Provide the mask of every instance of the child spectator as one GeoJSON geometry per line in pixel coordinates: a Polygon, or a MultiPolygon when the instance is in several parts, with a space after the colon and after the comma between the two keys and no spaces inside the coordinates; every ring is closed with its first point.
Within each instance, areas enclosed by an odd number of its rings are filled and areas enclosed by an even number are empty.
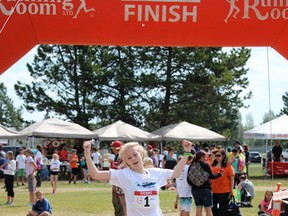
{"type": "Polygon", "coordinates": [[[38,190],[37,190],[35,194],[36,194],[36,201],[34,205],[33,203],[32,210],[30,210],[26,216],[50,216],[52,213],[52,209],[49,200],[45,198],[42,192],[38,190]]]}
{"type": "Polygon", "coordinates": [[[26,158],[24,154],[24,150],[25,149],[21,148],[19,149],[19,153],[16,158],[16,168],[17,172],[16,170],[17,182],[17,186],[21,185],[20,184],[20,180],[22,184],[23,187],[25,184],[25,168],[26,158]]]}
{"type": "Polygon", "coordinates": [[[74,183],[75,185],[76,183],[76,181],[78,173],[78,163],[79,159],[76,153],[77,153],[77,150],[76,149],[72,149],[71,152],[71,156],[69,158],[70,165],[71,171],[71,176],[69,180],[69,185],[73,179],[74,183]]]}
{"type": "Polygon", "coordinates": [[[261,201],[260,206],[260,212],[259,210],[258,215],[263,216],[268,216],[272,215],[272,208],[269,208],[269,206],[273,196],[273,192],[268,190],[265,192],[264,199],[261,201]]]}
{"type": "MultiPolygon", "coordinates": [[[[189,167],[191,163],[193,157],[192,156],[188,156],[188,159],[186,164],[180,175],[176,179],[176,186],[177,194],[176,201],[174,207],[176,209],[178,205],[178,201],[179,201],[180,213],[181,216],[189,216],[192,209],[192,187],[188,184],[187,179],[187,175],[189,167]]],[[[182,157],[178,157],[178,162],[180,161],[182,157]]]]}
{"type": "Polygon", "coordinates": [[[60,164],[59,157],[58,155],[54,153],[52,156],[51,162],[50,165],[50,180],[52,188],[52,194],[55,194],[56,192],[57,183],[58,179],[58,175],[60,170],[60,164]]]}

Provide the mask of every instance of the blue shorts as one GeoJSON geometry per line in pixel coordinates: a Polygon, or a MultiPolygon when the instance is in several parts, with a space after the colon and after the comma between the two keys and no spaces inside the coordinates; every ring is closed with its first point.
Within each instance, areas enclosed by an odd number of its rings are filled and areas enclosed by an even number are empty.
{"type": "Polygon", "coordinates": [[[179,200],[179,206],[181,211],[190,212],[192,209],[192,197],[180,197],[179,200]]]}
{"type": "Polygon", "coordinates": [[[204,206],[205,208],[214,206],[213,205],[213,202],[212,193],[211,189],[205,189],[201,190],[192,190],[192,192],[194,200],[196,207],[202,207],[204,206]]]}

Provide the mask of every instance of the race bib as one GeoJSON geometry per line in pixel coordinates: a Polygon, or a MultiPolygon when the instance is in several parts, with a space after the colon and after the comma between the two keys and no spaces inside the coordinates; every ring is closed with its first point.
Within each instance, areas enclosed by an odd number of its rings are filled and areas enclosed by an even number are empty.
{"type": "Polygon", "coordinates": [[[138,207],[139,208],[153,208],[158,205],[158,192],[155,190],[152,190],[148,191],[135,191],[134,194],[134,205],[138,207]]]}

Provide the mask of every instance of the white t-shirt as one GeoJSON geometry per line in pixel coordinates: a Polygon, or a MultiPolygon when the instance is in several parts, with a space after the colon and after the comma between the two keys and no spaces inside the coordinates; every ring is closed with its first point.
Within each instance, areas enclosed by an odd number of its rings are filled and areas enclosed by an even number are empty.
{"type": "Polygon", "coordinates": [[[20,155],[22,154],[18,154],[16,157],[17,167],[19,169],[25,169],[26,156],[24,154],[20,155]]]}
{"type": "Polygon", "coordinates": [[[93,152],[91,156],[94,164],[100,164],[100,158],[102,158],[99,152],[93,152]]]}
{"type": "Polygon", "coordinates": [[[7,175],[15,175],[16,166],[16,162],[13,158],[12,160],[7,160],[6,163],[8,164],[6,168],[4,170],[4,174],[7,175]]]}
{"type": "Polygon", "coordinates": [[[37,151],[34,158],[35,161],[39,161],[42,166],[43,164],[43,154],[39,151],[37,151]]]}
{"type": "Polygon", "coordinates": [[[60,166],[61,162],[58,160],[54,160],[52,157],[50,164],[50,170],[55,172],[60,170],[60,166]]]}
{"type": "Polygon", "coordinates": [[[122,188],[124,192],[125,196],[127,211],[127,216],[145,216],[149,215],[158,216],[163,216],[162,212],[160,208],[159,199],[159,192],[161,187],[167,184],[167,179],[171,178],[173,174],[173,170],[156,168],[152,168],[146,169],[146,174],[140,174],[133,171],[129,168],[118,170],[110,169],[111,175],[110,184],[118,186],[122,188]]]}
{"type": "Polygon", "coordinates": [[[184,197],[192,197],[192,190],[191,186],[188,184],[187,179],[187,175],[189,167],[189,165],[185,165],[185,166],[180,175],[177,179],[176,177],[176,189],[179,196],[179,198],[184,197]]]}

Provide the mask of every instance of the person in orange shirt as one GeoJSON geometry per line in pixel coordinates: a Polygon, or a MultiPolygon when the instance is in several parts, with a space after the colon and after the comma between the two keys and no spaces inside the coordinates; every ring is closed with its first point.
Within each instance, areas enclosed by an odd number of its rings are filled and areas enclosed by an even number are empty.
{"type": "Polygon", "coordinates": [[[219,150],[215,152],[215,159],[211,165],[211,169],[213,174],[216,174],[220,172],[222,173],[222,176],[217,179],[215,179],[211,180],[211,183],[213,195],[213,206],[212,208],[213,216],[222,216],[227,215],[227,210],[230,197],[234,197],[233,191],[234,181],[234,174],[235,176],[234,170],[232,166],[228,161],[225,150],[223,149],[219,149],[219,150]]]}
{"type": "Polygon", "coordinates": [[[71,156],[69,158],[70,165],[71,171],[71,176],[69,180],[69,185],[73,179],[74,183],[75,185],[76,183],[76,181],[78,173],[78,163],[79,159],[76,153],[77,153],[76,149],[72,149],[71,152],[71,156]]]}

